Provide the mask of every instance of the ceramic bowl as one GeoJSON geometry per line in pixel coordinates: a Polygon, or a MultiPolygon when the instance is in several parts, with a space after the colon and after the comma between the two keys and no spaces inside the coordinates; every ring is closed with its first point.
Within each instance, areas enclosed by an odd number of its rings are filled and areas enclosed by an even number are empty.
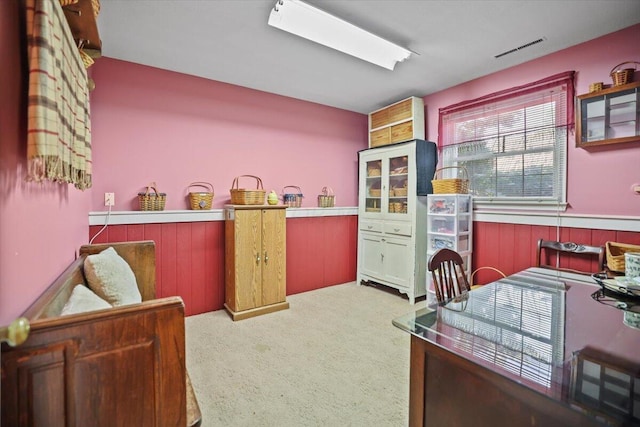
{"type": "Polygon", "coordinates": [[[640,313],[633,312],[629,311],[625,311],[624,314],[623,323],[628,326],[633,328],[640,329],[640,313]]]}
{"type": "Polygon", "coordinates": [[[630,278],[640,277],[640,252],[626,252],[625,255],[625,277],[630,278]]]}

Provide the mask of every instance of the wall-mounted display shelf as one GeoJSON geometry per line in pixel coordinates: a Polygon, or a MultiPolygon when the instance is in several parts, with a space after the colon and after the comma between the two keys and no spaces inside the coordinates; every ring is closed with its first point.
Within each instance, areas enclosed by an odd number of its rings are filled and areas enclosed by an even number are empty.
{"type": "Polygon", "coordinates": [[[635,82],[606,89],[578,96],[576,120],[576,146],[584,148],[594,146],[640,141],[640,82],[635,82]]]}

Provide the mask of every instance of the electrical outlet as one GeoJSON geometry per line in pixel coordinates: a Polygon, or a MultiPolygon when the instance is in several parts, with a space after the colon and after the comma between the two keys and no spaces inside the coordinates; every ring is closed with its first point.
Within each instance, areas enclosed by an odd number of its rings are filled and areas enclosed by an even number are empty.
{"type": "Polygon", "coordinates": [[[114,206],[115,202],[115,194],[111,192],[112,193],[105,193],[104,196],[104,205],[107,206],[114,206]]]}

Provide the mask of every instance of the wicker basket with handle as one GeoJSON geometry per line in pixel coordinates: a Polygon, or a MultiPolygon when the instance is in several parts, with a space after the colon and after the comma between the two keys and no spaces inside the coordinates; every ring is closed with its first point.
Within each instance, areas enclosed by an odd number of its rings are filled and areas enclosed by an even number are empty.
{"type": "Polygon", "coordinates": [[[606,252],[607,265],[608,269],[617,272],[625,272],[625,252],[640,252],[640,246],[636,245],[607,241],[605,246],[606,252]]]}
{"type": "Polygon", "coordinates": [[[318,207],[324,208],[329,207],[334,207],[335,203],[335,196],[331,187],[322,187],[322,194],[318,195],[318,207]]]}
{"type": "Polygon", "coordinates": [[[263,205],[265,200],[265,192],[262,181],[259,177],[251,175],[240,175],[234,179],[230,190],[231,200],[231,204],[242,205],[263,205]],[[256,179],[256,189],[248,190],[243,188],[239,188],[239,178],[243,177],[248,177],[256,179]]]}
{"type": "Polygon", "coordinates": [[[212,203],[214,196],[214,190],[213,185],[207,182],[194,182],[189,185],[188,190],[191,190],[192,187],[197,187],[204,188],[209,191],[189,191],[189,195],[190,207],[193,210],[208,210],[212,208],[212,203]]]}
{"type": "Polygon", "coordinates": [[[639,62],[633,61],[626,61],[614,66],[610,73],[614,86],[618,86],[630,83],[633,79],[634,72],[636,71],[637,64],[640,64],[639,62]],[[617,69],[621,66],[626,64],[634,64],[634,68],[617,69]]]}
{"type": "Polygon", "coordinates": [[[300,187],[296,186],[285,186],[283,189],[283,204],[289,207],[300,207],[302,203],[303,195],[300,187]],[[291,188],[296,190],[298,192],[287,193],[286,190],[287,188],[291,188]]]}
{"type": "Polygon", "coordinates": [[[467,169],[461,166],[451,166],[437,169],[434,175],[434,179],[431,181],[433,186],[433,194],[468,194],[468,182],[469,184],[467,169]],[[448,178],[446,179],[438,178],[438,172],[441,172],[446,169],[459,169],[464,172],[464,178],[448,178]]]}
{"type": "Polygon", "coordinates": [[[138,197],[140,210],[145,211],[160,211],[164,210],[166,201],[166,193],[158,193],[156,187],[156,183],[152,181],[147,187],[145,192],[138,193],[138,197]]]}

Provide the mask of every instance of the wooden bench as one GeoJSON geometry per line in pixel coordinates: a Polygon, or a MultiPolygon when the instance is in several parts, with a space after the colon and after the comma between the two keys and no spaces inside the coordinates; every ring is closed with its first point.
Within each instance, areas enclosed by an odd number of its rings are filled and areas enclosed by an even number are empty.
{"type": "Polygon", "coordinates": [[[186,370],[185,347],[184,303],[180,297],[155,298],[155,244],[151,241],[82,246],[78,257],[24,313],[31,326],[29,336],[23,344],[16,347],[2,346],[1,422],[8,426],[132,426],[199,426],[201,421],[200,410],[186,370]],[[59,314],[75,286],[87,285],[82,266],[87,255],[100,252],[110,246],[128,262],[134,272],[142,298],[142,303],[65,316],[59,314]]]}

